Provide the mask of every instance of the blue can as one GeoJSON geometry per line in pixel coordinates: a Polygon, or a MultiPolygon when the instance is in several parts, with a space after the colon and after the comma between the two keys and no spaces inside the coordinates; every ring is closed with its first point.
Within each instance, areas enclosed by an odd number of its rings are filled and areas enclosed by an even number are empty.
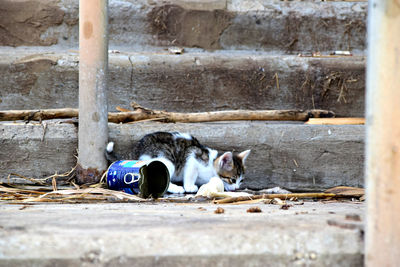
{"type": "Polygon", "coordinates": [[[133,160],[121,160],[115,162],[110,165],[107,171],[106,178],[109,189],[121,191],[131,194],[137,194],[145,198],[151,197],[156,198],[163,196],[167,190],[170,182],[169,172],[165,164],[159,160],[149,160],[145,161],[133,160]]]}

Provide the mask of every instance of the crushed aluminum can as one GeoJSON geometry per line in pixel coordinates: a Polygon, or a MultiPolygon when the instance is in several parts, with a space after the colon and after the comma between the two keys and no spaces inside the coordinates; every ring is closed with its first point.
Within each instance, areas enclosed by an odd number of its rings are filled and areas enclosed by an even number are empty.
{"type": "Polygon", "coordinates": [[[137,160],[122,160],[112,163],[107,170],[106,179],[109,189],[121,191],[131,194],[137,194],[144,198],[152,197],[157,198],[163,196],[169,187],[170,179],[169,172],[165,164],[159,160],[156,159],[152,160],[141,161],[137,160]]]}

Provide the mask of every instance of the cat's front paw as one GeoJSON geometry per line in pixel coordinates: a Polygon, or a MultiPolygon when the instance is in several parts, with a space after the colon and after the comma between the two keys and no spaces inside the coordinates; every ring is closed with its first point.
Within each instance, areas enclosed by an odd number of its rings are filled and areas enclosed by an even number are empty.
{"type": "Polygon", "coordinates": [[[196,185],[184,185],[184,188],[187,193],[196,193],[198,190],[198,186],[196,185]]]}
{"type": "Polygon", "coordinates": [[[169,187],[168,188],[168,192],[170,193],[177,194],[181,194],[185,193],[185,189],[181,186],[180,186],[170,183],[169,187]]]}

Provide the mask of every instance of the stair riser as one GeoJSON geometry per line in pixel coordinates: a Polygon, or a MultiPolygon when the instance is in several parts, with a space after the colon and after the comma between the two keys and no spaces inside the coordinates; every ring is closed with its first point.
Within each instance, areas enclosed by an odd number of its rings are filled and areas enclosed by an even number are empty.
{"type": "MultiPolygon", "coordinates": [[[[132,145],[145,134],[155,131],[174,131],[187,132],[197,137],[201,143],[222,151],[232,150],[241,151],[248,149],[252,150],[246,164],[247,166],[246,179],[241,187],[246,188],[259,189],[278,186],[297,191],[316,191],[340,185],[355,186],[363,186],[364,140],[364,126],[329,126],[252,123],[209,123],[187,124],[142,123],[119,125],[109,123],[110,139],[116,142],[115,151],[127,159],[132,159],[132,145]]],[[[0,143],[2,147],[0,154],[0,181],[6,182],[9,173],[15,173],[29,177],[42,177],[68,171],[75,165],[75,155],[77,147],[77,129],[71,124],[48,124],[45,134],[42,125],[32,125],[0,124],[0,143]]],[[[12,183],[26,182],[26,180],[12,179],[12,183]]]]}
{"type": "MultiPolygon", "coordinates": [[[[149,108],[173,111],[188,112],[235,109],[310,109],[315,108],[332,110],[339,116],[364,116],[365,94],[365,57],[317,58],[308,58],[293,56],[284,57],[244,54],[233,55],[192,54],[176,55],[125,55],[119,54],[110,56],[109,77],[109,110],[114,112],[116,106],[129,107],[131,100],[149,108]]],[[[0,65],[0,86],[2,90],[0,94],[0,109],[24,109],[78,107],[78,56],[69,56],[39,55],[27,62],[22,59],[15,62],[5,62],[0,65]]]]}
{"type": "MultiPolygon", "coordinates": [[[[295,53],[307,51],[327,51],[344,50],[365,51],[367,2],[295,2],[263,1],[251,7],[237,1],[228,5],[223,1],[214,1],[206,5],[201,5],[195,1],[175,1],[150,3],[139,0],[137,1],[109,1],[109,19],[110,46],[123,46],[138,50],[146,50],[161,46],[178,45],[212,50],[219,49],[244,49],[295,53]]],[[[78,47],[78,2],[66,0],[60,2],[54,1],[35,0],[4,5],[0,13],[0,17],[4,18],[0,41],[0,45],[14,46],[29,45],[41,46],[58,44],[78,47]],[[30,18],[21,21],[25,17],[30,18]]]]}

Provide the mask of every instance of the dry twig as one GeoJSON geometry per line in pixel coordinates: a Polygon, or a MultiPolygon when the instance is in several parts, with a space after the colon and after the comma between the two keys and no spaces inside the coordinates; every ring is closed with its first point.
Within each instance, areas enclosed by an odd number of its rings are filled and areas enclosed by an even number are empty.
{"type": "Polygon", "coordinates": [[[249,196],[226,198],[214,201],[215,204],[223,204],[237,202],[250,200],[259,199],[272,199],[276,198],[281,199],[289,199],[293,197],[300,198],[318,198],[339,197],[339,195],[332,193],[292,193],[288,194],[268,194],[249,196]]]}
{"type": "Polygon", "coordinates": [[[3,192],[0,196],[0,201],[12,203],[30,203],[47,202],[70,203],[98,202],[121,201],[133,201],[137,202],[148,201],[137,196],[128,194],[123,192],[99,188],[74,189],[68,190],[59,190],[47,192],[44,191],[30,190],[0,186],[0,192],[3,192]]]}
{"type": "MultiPolygon", "coordinates": [[[[27,180],[35,184],[42,185],[46,185],[48,180],[52,179],[51,180],[63,177],[70,177],[74,172],[77,166],[75,166],[69,171],[61,174],[57,174],[57,172],[54,174],[47,177],[41,178],[36,178],[26,177],[22,175],[15,173],[11,173],[8,175],[8,179],[10,182],[11,175],[16,176],[25,180],[27,180]]],[[[53,180],[52,183],[53,185],[53,180]]]]}

